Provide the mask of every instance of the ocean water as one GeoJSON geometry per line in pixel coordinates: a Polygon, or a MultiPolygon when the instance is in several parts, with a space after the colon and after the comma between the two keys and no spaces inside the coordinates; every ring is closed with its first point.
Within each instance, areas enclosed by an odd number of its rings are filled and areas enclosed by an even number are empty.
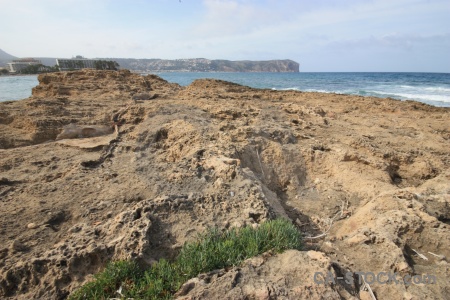
{"type": "MultiPolygon", "coordinates": [[[[214,78],[233,82],[251,87],[283,90],[314,91],[328,93],[348,94],[364,96],[373,96],[383,98],[388,97],[401,100],[414,100],[441,107],[450,107],[450,73],[303,73],[208,73],[168,72],[169,73],[155,73],[170,82],[176,83],[185,86],[200,78],[214,78]]],[[[31,89],[38,84],[37,75],[29,76],[0,76],[0,101],[24,99],[31,95],[31,89]]]]}
{"type": "Polygon", "coordinates": [[[189,73],[179,73],[176,72],[172,73],[155,73],[170,82],[175,82],[184,86],[190,84],[193,80],[201,78],[212,78],[225,80],[252,87],[259,88],[266,88],[278,90],[287,90],[310,91],[329,93],[346,94],[365,96],[371,96],[383,98],[389,97],[401,100],[414,100],[426,103],[431,105],[445,107],[450,107],[450,73],[302,73],[189,73]]]}
{"type": "Polygon", "coordinates": [[[0,76],[0,102],[4,101],[25,99],[31,95],[31,89],[38,85],[37,75],[27,75],[25,76],[0,76]]]}

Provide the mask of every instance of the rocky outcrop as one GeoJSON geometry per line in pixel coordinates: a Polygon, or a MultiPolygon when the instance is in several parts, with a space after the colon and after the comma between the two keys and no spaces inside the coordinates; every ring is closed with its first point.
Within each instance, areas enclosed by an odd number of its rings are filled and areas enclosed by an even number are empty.
{"type": "Polygon", "coordinates": [[[325,299],[341,299],[351,298],[358,293],[354,286],[342,284],[317,284],[324,280],[320,274],[336,278],[340,276],[338,265],[332,261],[321,252],[311,251],[300,252],[293,249],[277,256],[265,255],[245,261],[242,266],[235,267],[230,270],[219,270],[204,274],[185,283],[176,295],[176,299],[182,300],[195,299],[325,299]]]}
{"type": "Polygon", "coordinates": [[[86,138],[100,136],[110,134],[112,133],[114,129],[113,126],[98,125],[94,125],[82,126],[70,123],[72,124],[67,125],[62,128],[62,132],[56,137],[56,140],[67,139],[86,138]]]}
{"type": "MultiPolygon", "coordinates": [[[[80,71],[42,74],[38,76],[39,85],[32,90],[32,97],[20,102],[8,102],[2,103],[3,108],[0,113],[0,149],[37,144],[53,140],[64,131],[64,126],[71,124],[83,125],[88,136],[88,131],[98,131],[99,127],[103,127],[102,131],[109,131],[125,112],[128,106],[140,100],[144,101],[159,98],[164,99],[175,93],[181,88],[179,85],[170,83],[154,75],[142,76],[134,74],[127,70],[98,72],[94,70],[84,70],[80,71]],[[91,126],[97,126],[97,130],[91,126]]],[[[83,136],[82,132],[78,132],[79,137],[83,136]]],[[[138,107],[134,107],[129,110],[139,109],[138,107]]],[[[139,118],[132,122],[139,122],[139,118]]],[[[66,128],[66,132],[71,131],[66,128]]]]}
{"type": "Polygon", "coordinates": [[[231,268],[200,275],[187,282],[177,294],[180,299],[200,298],[321,299],[351,299],[369,297],[368,285],[377,299],[444,299],[449,288],[450,210],[449,110],[410,101],[290,91],[260,90],[218,80],[198,80],[184,88],[153,76],[140,76],[127,71],[82,71],[41,75],[31,98],[20,101],[0,103],[0,259],[0,297],[7,299],[63,299],[105,266],[107,260],[132,259],[147,267],[160,258],[172,259],[181,246],[211,226],[230,227],[253,226],[277,216],[291,219],[304,236],[304,251],[288,251],[282,254],[267,253],[231,268]],[[367,274],[396,274],[395,278],[380,276],[380,283],[369,276],[365,285],[355,272],[367,274]],[[80,129],[71,139],[55,139],[71,123],[66,129],[80,129]],[[82,133],[84,128],[107,130],[100,137],[82,133]],[[113,125],[118,129],[110,134],[113,125]]]}

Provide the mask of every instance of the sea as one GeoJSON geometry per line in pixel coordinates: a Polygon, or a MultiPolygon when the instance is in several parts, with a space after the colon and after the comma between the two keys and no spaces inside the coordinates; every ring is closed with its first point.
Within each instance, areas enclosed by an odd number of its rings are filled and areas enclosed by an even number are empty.
{"type": "MultiPolygon", "coordinates": [[[[328,93],[345,94],[385,98],[389,97],[400,100],[414,100],[441,107],[450,107],[450,73],[353,73],[347,72],[341,73],[335,72],[329,73],[323,72],[277,73],[261,73],[183,72],[165,72],[155,74],[170,82],[177,83],[183,86],[187,86],[197,79],[208,78],[220,79],[256,88],[261,88],[277,90],[292,90],[309,92],[310,91],[328,93]]],[[[31,95],[31,89],[38,84],[36,75],[28,76],[0,76],[0,101],[24,99],[31,95]]]]}

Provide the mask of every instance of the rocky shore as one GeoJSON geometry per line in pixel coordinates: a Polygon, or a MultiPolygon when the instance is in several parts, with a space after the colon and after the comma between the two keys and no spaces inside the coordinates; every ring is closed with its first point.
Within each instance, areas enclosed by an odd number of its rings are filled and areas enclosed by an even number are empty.
{"type": "Polygon", "coordinates": [[[290,218],[304,236],[304,251],[291,250],[281,254],[267,254],[247,261],[241,266],[200,275],[190,280],[176,296],[181,299],[371,299],[371,292],[376,299],[445,299],[450,291],[450,146],[450,108],[439,108],[416,102],[342,95],[254,89],[218,80],[197,80],[185,88],[152,75],[142,76],[126,71],[104,71],[85,70],[39,75],[39,84],[28,99],[0,103],[0,299],[64,299],[75,289],[89,280],[111,260],[132,259],[148,266],[160,258],[172,259],[182,245],[213,225],[225,228],[257,225],[276,216],[290,218]],[[361,282],[355,272],[383,274],[376,280],[367,275],[361,282]]]}

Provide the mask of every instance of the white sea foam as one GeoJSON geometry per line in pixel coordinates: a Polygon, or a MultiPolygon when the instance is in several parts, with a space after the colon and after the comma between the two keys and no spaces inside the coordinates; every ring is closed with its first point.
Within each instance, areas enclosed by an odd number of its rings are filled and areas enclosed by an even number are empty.
{"type": "MultiPolygon", "coordinates": [[[[360,95],[364,96],[387,97],[396,98],[402,100],[412,100],[428,102],[446,102],[450,103],[450,89],[440,88],[428,88],[408,86],[384,86],[383,90],[372,90],[369,88],[366,90],[335,90],[313,89],[303,89],[303,91],[308,92],[330,93],[360,95]],[[441,93],[431,93],[436,90],[440,91],[441,93]],[[444,93],[442,92],[447,92],[448,89],[448,93],[444,93]]],[[[297,91],[302,90],[296,87],[294,88],[279,88],[281,89],[271,88],[274,90],[293,90],[297,91]]]]}
{"type": "Polygon", "coordinates": [[[276,88],[272,88],[273,90],[288,91],[299,91],[301,90],[297,87],[291,87],[287,88],[282,88],[278,89],[276,88]]]}
{"type": "Polygon", "coordinates": [[[414,94],[400,93],[396,96],[413,100],[422,100],[433,101],[446,102],[450,102],[450,96],[443,95],[427,94],[414,94]]]}
{"type": "Polygon", "coordinates": [[[434,94],[418,93],[406,93],[391,91],[371,91],[371,93],[384,97],[390,97],[399,98],[403,100],[418,100],[443,102],[450,102],[450,95],[438,95],[434,94]]]}
{"type": "Polygon", "coordinates": [[[450,88],[438,87],[427,87],[423,89],[431,92],[443,93],[447,93],[450,94],[450,88]]]}
{"type": "Polygon", "coordinates": [[[405,89],[414,89],[415,87],[414,86],[406,85],[401,85],[398,87],[405,89]]]}
{"type": "Polygon", "coordinates": [[[306,89],[303,91],[308,92],[312,92],[327,93],[338,93],[340,92],[334,91],[325,90],[319,89],[306,89]]]}

